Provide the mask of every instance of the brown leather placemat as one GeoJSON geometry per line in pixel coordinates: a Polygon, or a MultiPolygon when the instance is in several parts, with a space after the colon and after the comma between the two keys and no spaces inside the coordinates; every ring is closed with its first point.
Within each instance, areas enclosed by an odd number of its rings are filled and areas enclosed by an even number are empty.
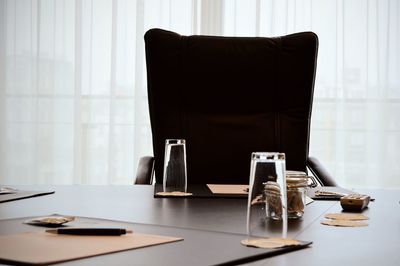
{"type": "Polygon", "coordinates": [[[16,192],[12,193],[4,194],[0,194],[0,203],[1,203],[18,200],[34,197],[42,196],[52,194],[56,192],[54,191],[27,191],[17,190],[16,192]]]}
{"type": "MultiPolygon", "coordinates": [[[[244,246],[240,243],[247,235],[192,229],[167,226],[124,222],[102,219],[79,217],[75,217],[74,221],[64,225],[64,227],[70,226],[89,227],[118,227],[130,229],[139,234],[163,236],[174,236],[183,238],[185,241],[178,241],[164,245],[157,245],[150,247],[133,249],[111,255],[96,256],[89,258],[83,258],[78,261],[71,261],[71,265],[98,265],[99,263],[103,265],[128,265],[138,263],[141,265],[163,265],[167,266],[186,265],[198,266],[205,265],[234,265],[254,261],[305,248],[312,243],[308,241],[300,241],[302,245],[294,246],[290,246],[274,249],[264,249],[244,246]]],[[[46,228],[24,224],[24,221],[34,218],[32,217],[25,217],[16,219],[0,220],[0,235],[16,235],[25,232],[43,232],[46,228]]],[[[0,263],[5,263],[17,265],[21,265],[21,263],[10,261],[0,260],[0,263]]],[[[24,265],[38,265],[30,263],[24,265]]]]}
{"type": "Polygon", "coordinates": [[[182,238],[170,237],[153,235],[139,234],[135,233],[118,236],[87,236],[69,235],[53,234],[42,231],[40,232],[27,232],[16,234],[0,236],[0,259],[4,261],[17,263],[30,264],[49,264],[58,263],[88,257],[105,254],[155,245],[182,240],[182,238]]]}

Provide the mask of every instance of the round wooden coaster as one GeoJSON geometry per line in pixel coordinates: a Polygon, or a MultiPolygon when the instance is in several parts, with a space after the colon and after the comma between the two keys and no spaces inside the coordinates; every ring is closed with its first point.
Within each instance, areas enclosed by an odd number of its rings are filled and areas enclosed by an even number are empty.
{"type": "Polygon", "coordinates": [[[69,216],[47,216],[45,217],[37,217],[26,221],[23,223],[34,225],[47,225],[52,226],[50,225],[57,226],[76,220],[75,219],[75,217],[69,216]]]}
{"type": "Polygon", "coordinates": [[[187,193],[178,191],[174,191],[172,192],[157,192],[156,195],[165,196],[190,196],[194,194],[190,193],[187,193]]]}
{"type": "Polygon", "coordinates": [[[367,220],[370,219],[366,216],[361,214],[357,214],[339,213],[329,213],[328,215],[327,213],[324,217],[328,219],[338,220],[355,221],[367,220]]]}
{"type": "Polygon", "coordinates": [[[259,238],[255,239],[251,239],[251,240],[246,239],[241,241],[241,244],[247,246],[255,247],[260,248],[270,248],[268,249],[278,248],[286,246],[290,246],[299,245],[301,244],[298,240],[286,238],[259,238]]]}
{"type": "Polygon", "coordinates": [[[359,227],[368,226],[368,223],[359,221],[341,220],[324,220],[320,222],[322,223],[320,224],[332,226],[347,227],[359,227]]]}

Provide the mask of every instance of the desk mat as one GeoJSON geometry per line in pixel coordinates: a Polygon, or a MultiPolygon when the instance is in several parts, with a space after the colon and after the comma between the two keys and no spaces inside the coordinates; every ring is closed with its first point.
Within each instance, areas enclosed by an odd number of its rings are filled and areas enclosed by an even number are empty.
{"type": "MultiPolygon", "coordinates": [[[[245,235],[174,227],[122,222],[101,219],[97,219],[81,217],[76,217],[76,221],[70,224],[76,226],[113,226],[133,229],[135,233],[155,235],[181,237],[185,240],[162,245],[158,245],[98,256],[65,262],[62,265],[129,265],[189,265],[235,265],[253,261],[304,248],[312,243],[303,241],[301,245],[274,249],[263,249],[248,247],[241,245],[240,241],[246,238],[245,235]]],[[[0,235],[4,235],[17,234],[23,232],[37,232],[42,231],[46,228],[23,224],[24,221],[33,217],[27,217],[18,219],[0,220],[0,235]]],[[[0,260],[0,262],[12,263],[17,266],[18,264],[14,262],[0,260]]],[[[40,265],[38,264],[24,264],[27,265],[40,265]]]]}
{"type": "Polygon", "coordinates": [[[18,200],[34,197],[42,196],[52,194],[56,192],[52,191],[28,191],[16,190],[16,192],[5,194],[0,194],[0,203],[1,203],[18,200]]]}
{"type": "Polygon", "coordinates": [[[8,263],[17,264],[47,265],[99,255],[156,245],[182,240],[182,238],[143,234],[139,234],[135,233],[118,236],[86,236],[74,235],[52,234],[43,232],[27,232],[16,234],[0,236],[0,259],[8,263]]]}
{"type": "MultiPolygon", "coordinates": [[[[207,184],[188,184],[187,188],[187,192],[193,193],[192,194],[192,195],[186,197],[195,198],[232,198],[236,199],[240,198],[247,199],[248,195],[244,193],[242,194],[232,194],[214,193],[208,188],[207,184]]],[[[155,194],[163,191],[163,185],[160,183],[156,183],[154,187],[154,197],[156,198],[173,197],[175,196],[164,196],[159,195],[155,194]]]]}

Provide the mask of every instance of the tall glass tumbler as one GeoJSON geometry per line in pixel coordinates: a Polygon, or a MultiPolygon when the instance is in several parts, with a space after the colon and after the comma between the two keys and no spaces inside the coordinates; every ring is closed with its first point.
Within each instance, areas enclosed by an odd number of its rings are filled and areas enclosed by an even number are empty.
{"type": "Polygon", "coordinates": [[[164,166],[163,179],[163,192],[187,192],[187,180],[186,157],[186,143],[184,139],[167,139],[165,146],[164,166]]]}
{"type": "Polygon", "coordinates": [[[287,238],[287,203],[286,192],[285,169],[285,153],[263,152],[254,152],[251,156],[250,178],[247,214],[247,235],[249,239],[254,238],[277,237],[287,238]]]}

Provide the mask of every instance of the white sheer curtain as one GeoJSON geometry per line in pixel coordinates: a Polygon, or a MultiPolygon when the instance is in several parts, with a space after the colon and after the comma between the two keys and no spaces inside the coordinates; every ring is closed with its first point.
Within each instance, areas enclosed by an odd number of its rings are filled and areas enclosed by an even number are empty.
{"type": "Polygon", "coordinates": [[[143,35],[147,28],[158,27],[167,28],[186,34],[192,33],[192,1],[136,0],[0,0],[0,8],[1,104],[0,121],[1,125],[0,184],[30,184],[34,183],[79,184],[132,184],[139,156],[152,154],[150,129],[147,102],[143,35]]]}
{"type": "Polygon", "coordinates": [[[184,34],[205,34],[239,36],[274,36],[309,30],[318,33],[320,44],[312,125],[311,154],[317,156],[344,187],[400,187],[400,165],[397,161],[400,155],[400,53],[400,1],[396,0],[208,0],[16,0],[0,0],[0,184],[54,183],[59,184],[132,184],[139,156],[151,155],[151,135],[147,107],[146,82],[143,35],[146,30],[153,27],[165,28],[184,34]]]}
{"type": "Polygon", "coordinates": [[[341,185],[351,187],[400,187],[400,120],[400,0],[289,0],[283,1],[237,0],[235,1],[225,1],[224,13],[224,35],[253,35],[268,36],[283,35],[300,31],[314,31],[319,37],[320,42],[314,104],[313,110],[310,154],[319,158],[326,166],[341,185]]]}

